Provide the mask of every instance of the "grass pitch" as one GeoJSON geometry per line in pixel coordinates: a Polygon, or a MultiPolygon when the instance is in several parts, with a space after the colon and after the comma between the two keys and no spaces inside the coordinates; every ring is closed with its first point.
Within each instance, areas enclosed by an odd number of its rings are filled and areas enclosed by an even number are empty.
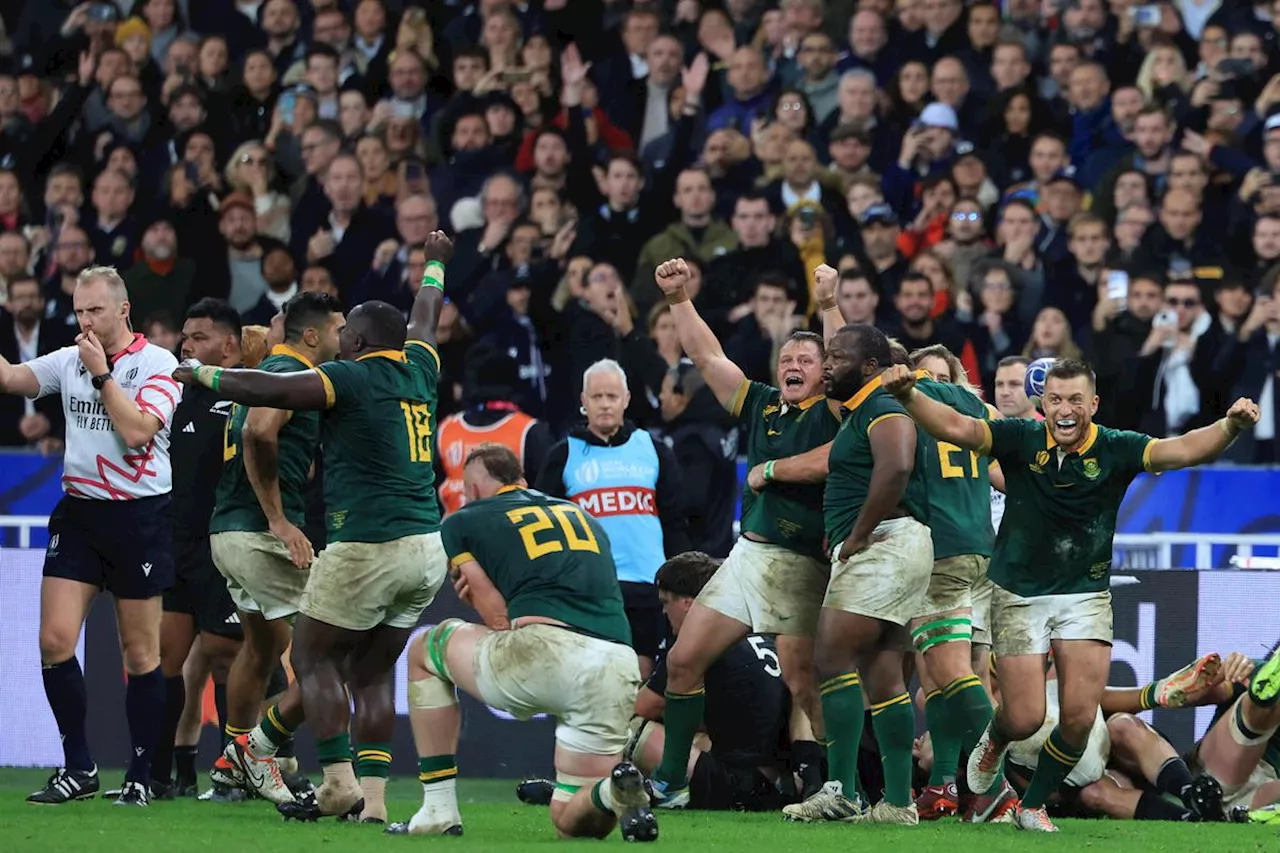
{"type": "MultiPolygon", "coordinates": [[[[288,853],[388,851],[420,847],[455,848],[462,853],[515,853],[597,845],[616,848],[624,844],[616,833],[604,842],[562,842],[556,838],[545,809],[525,806],[515,800],[512,780],[459,780],[459,795],[466,835],[460,838],[385,837],[376,827],[339,824],[330,819],[316,824],[283,823],[270,805],[260,801],[225,806],[188,800],[156,803],[146,810],[116,808],[104,799],[55,807],[28,806],[23,797],[42,786],[46,772],[0,769],[0,849],[10,853],[92,853],[129,853],[198,851],[288,853]]],[[[1253,825],[1191,825],[1105,821],[1063,821],[1057,836],[1030,836],[1007,826],[968,826],[955,823],[924,824],[916,828],[882,828],[847,825],[800,825],[784,823],[777,814],[659,813],[660,833],[657,849],[671,853],[795,851],[908,850],[954,853],[1026,853],[1031,848],[1051,851],[1209,853],[1278,853],[1280,836],[1275,828],[1253,825]]],[[[417,780],[399,777],[387,789],[392,820],[407,820],[421,802],[417,780]]],[[[114,787],[123,775],[118,771],[103,771],[104,787],[114,787]]]]}

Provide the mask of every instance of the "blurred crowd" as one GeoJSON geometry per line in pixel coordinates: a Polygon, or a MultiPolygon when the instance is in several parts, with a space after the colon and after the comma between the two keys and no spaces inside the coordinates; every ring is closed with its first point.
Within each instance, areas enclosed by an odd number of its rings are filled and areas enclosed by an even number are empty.
{"type": "MultiPolygon", "coordinates": [[[[1127,0],[728,0],[418,0],[99,0],[0,3],[0,355],[19,362],[68,344],[77,330],[71,295],[76,273],[92,263],[118,266],[129,287],[133,327],[164,347],[176,345],[186,307],[205,295],[228,299],[249,324],[265,324],[296,291],[329,290],[348,307],[376,297],[408,310],[425,266],[420,244],[437,227],[457,236],[439,339],[444,366],[441,416],[494,403],[517,407],[561,435],[578,421],[583,368],[603,358],[615,358],[628,374],[630,420],[669,437],[680,433],[734,457],[733,425],[686,361],[652,274],[658,262],[680,255],[693,265],[695,304],[749,378],[770,382],[779,343],[813,316],[812,269],[827,261],[842,271],[837,299],[847,321],[876,323],[912,349],[939,342],[960,355],[972,382],[991,392],[997,363],[1007,355],[1087,357],[1098,371],[1102,424],[1168,436],[1211,422],[1240,394],[1261,402],[1262,423],[1229,452],[1239,462],[1276,461],[1280,318],[1280,7],[1237,0],[1181,0],[1139,5],[1127,0]]],[[[60,449],[61,415],[57,401],[0,401],[0,445],[60,449]]]]}

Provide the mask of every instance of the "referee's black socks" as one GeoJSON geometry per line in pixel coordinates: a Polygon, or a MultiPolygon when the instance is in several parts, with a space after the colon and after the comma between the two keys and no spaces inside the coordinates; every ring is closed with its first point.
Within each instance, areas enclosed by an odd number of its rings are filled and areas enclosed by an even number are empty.
{"type": "Polygon", "coordinates": [[[126,713],[133,750],[125,780],[148,784],[152,754],[163,726],[166,688],[164,674],[158,665],[154,670],[149,673],[129,676],[126,691],[126,713]]]}
{"type": "Polygon", "coordinates": [[[164,678],[164,703],[163,725],[154,749],[150,770],[151,778],[155,781],[168,783],[171,778],[176,736],[185,704],[185,685],[183,675],[164,678]]]}
{"type": "Polygon", "coordinates": [[[90,771],[95,766],[89,750],[86,733],[87,691],[84,677],[78,659],[73,656],[68,660],[55,664],[47,664],[42,667],[42,677],[48,703],[55,718],[63,743],[65,766],[67,770],[90,771]]]}

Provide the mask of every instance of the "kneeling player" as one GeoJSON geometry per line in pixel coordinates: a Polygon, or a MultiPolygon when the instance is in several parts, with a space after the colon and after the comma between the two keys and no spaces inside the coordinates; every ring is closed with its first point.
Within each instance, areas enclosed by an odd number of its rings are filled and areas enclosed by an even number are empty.
{"type": "Polygon", "coordinates": [[[458,595],[482,616],[484,626],[449,619],[416,638],[410,647],[410,715],[424,791],[422,806],[409,822],[389,826],[391,834],[462,834],[454,784],[460,721],[455,685],[487,704],[525,719],[543,711],[557,717],[555,764],[558,778],[551,806],[552,822],[563,837],[606,837],[618,822],[625,840],[655,841],[658,831],[640,770],[622,759],[640,677],[607,537],[597,522],[573,504],[528,489],[518,458],[506,447],[487,443],[470,452],[463,469],[467,506],[445,519],[442,535],[458,595]]]}

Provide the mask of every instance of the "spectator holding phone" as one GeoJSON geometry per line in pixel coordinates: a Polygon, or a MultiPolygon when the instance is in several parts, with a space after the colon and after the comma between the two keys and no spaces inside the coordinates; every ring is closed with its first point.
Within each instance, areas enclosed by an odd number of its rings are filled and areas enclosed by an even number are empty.
{"type": "Polygon", "coordinates": [[[1265,401],[1256,432],[1242,436],[1241,446],[1232,448],[1226,456],[1241,463],[1274,464],[1280,460],[1280,395],[1276,386],[1280,365],[1280,267],[1273,269],[1264,280],[1258,292],[1254,308],[1240,330],[1243,372],[1235,385],[1234,391],[1248,389],[1257,395],[1257,399],[1265,401]]]}

